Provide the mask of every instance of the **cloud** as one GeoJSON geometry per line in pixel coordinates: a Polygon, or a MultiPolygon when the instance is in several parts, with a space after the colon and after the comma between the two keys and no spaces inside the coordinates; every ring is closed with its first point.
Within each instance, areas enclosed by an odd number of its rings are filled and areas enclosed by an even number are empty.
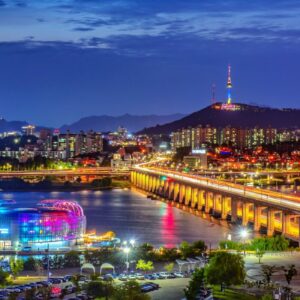
{"type": "Polygon", "coordinates": [[[271,27],[260,28],[254,27],[249,27],[235,28],[228,31],[232,37],[239,38],[260,38],[268,40],[272,40],[277,39],[278,41],[283,40],[289,40],[289,42],[299,42],[300,40],[300,29],[282,29],[275,26],[271,26],[271,27]]]}
{"type": "Polygon", "coordinates": [[[77,31],[81,32],[80,31],[82,32],[93,31],[94,29],[95,28],[87,27],[77,27],[72,30],[77,31]]]}
{"type": "MultiPolygon", "coordinates": [[[[106,2],[95,0],[48,0],[42,1],[32,0],[29,7],[25,10],[16,8],[0,15],[0,26],[4,25],[8,28],[2,36],[2,41],[18,41],[23,39],[27,36],[34,36],[36,40],[47,41],[53,41],[57,35],[61,41],[79,43],[84,42],[82,46],[91,47],[99,45],[92,37],[100,39],[100,49],[104,38],[115,43],[115,37],[132,37],[152,40],[152,37],[164,37],[172,40],[184,34],[196,40],[209,40],[228,41],[240,39],[241,41],[268,42],[275,40],[298,42],[298,38],[300,6],[299,2],[294,0],[286,0],[283,5],[281,0],[262,0],[245,1],[242,6],[239,0],[189,0],[185,1],[181,0],[166,1],[152,0],[144,0],[142,4],[140,0],[113,0],[106,2]]],[[[18,3],[25,3],[25,1],[18,0],[18,3]]]]}

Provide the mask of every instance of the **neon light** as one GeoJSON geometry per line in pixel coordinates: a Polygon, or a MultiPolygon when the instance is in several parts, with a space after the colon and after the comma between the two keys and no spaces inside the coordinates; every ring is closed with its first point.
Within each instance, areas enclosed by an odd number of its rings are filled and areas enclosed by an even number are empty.
{"type": "Polygon", "coordinates": [[[233,111],[237,111],[241,110],[241,107],[238,105],[234,104],[230,104],[226,103],[227,104],[222,104],[221,106],[221,110],[233,111]]]}
{"type": "MultiPolygon", "coordinates": [[[[50,243],[50,247],[56,243],[61,243],[61,245],[72,245],[76,241],[81,239],[86,229],[86,218],[80,205],[76,201],[54,200],[49,200],[42,203],[41,207],[34,209],[17,209],[9,212],[9,218],[7,219],[12,229],[11,235],[13,243],[20,243],[22,248],[27,247],[37,248],[41,249],[46,244],[50,243]]],[[[9,230],[6,228],[0,228],[0,234],[8,234],[9,230]]]]}

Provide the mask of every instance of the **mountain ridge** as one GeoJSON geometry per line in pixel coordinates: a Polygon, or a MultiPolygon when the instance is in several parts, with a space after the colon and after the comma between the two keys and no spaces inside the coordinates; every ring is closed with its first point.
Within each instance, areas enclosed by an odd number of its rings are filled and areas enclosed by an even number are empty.
{"type": "Polygon", "coordinates": [[[186,115],[180,113],[167,115],[157,115],[153,114],[147,115],[132,115],[127,113],[120,116],[115,116],[103,115],[97,116],[97,115],[85,117],[82,118],[77,121],[70,124],[66,124],[60,127],[60,132],[66,132],[68,129],[72,132],[77,132],[81,130],[85,131],[92,130],[96,131],[105,132],[116,130],[119,126],[123,126],[130,132],[135,132],[143,129],[147,127],[153,126],[157,124],[162,124],[174,121],[174,120],[179,119],[186,115]]]}
{"type": "Polygon", "coordinates": [[[219,102],[208,106],[200,110],[188,115],[181,119],[162,125],[150,127],[139,132],[139,133],[152,135],[159,134],[170,134],[170,133],[184,128],[195,127],[201,125],[205,126],[208,125],[216,127],[224,127],[228,126],[244,128],[257,127],[290,128],[300,128],[300,109],[286,108],[280,109],[239,103],[228,105],[219,102]]]}

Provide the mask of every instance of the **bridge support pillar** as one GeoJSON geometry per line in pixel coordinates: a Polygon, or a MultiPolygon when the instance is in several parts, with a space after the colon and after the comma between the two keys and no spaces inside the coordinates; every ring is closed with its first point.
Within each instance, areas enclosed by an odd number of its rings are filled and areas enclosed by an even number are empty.
{"type": "Polygon", "coordinates": [[[185,199],[184,204],[187,206],[189,206],[192,200],[192,188],[189,186],[187,186],[185,190],[185,199]]]}
{"type": "MultiPolygon", "coordinates": [[[[294,216],[287,214],[289,213],[283,212],[282,213],[282,233],[283,235],[290,234],[290,219],[294,216]]],[[[300,230],[299,228],[299,232],[300,234],[300,230]]]]}
{"type": "Polygon", "coordinates": [[[198,188],[193,188],[192,190],[192,194],[191,207],[194,208],[195,208],[198,202],[198,195],[199,191],[198,188]]]}
{"type": "Polygon", "coordinates": [[[270,208],[268,209],[267,218],[267,236],[273,236],[274,234],[274,230],[275,214],[276,211],[270,208]]]}
{"type": "Polygon", "coordinates": [[[254,210],[254,231],[259,232],[261,227],[261,220],[262,210],[265,208],[261,207],[255,205],[254,210]]]}
{"type": "Polygon", "coordinates": [[[213,208],[214,212],[216,212],[221,213],[222,211],[222,195],[218,194],[215,194],[213,200],[213,208]]]}
{"type": "Polygon", "coordinates": [[[180,187],[179,183],[175,183],[174,186],[174,191],[173,200],[174,202],[178,202],[179,200],[180,191],[180,187]]]}
{"type": "Polygon", "coordinates": [[[184,202],[185,194],[185,189],[186,191],[185,185],[180,185],[179,194],[179,203],[183,203],[184,202]]]}
{"type": "Polygon", "coordinates": [[[202,207],[205,206],[206,201],[205,192],[204,190],[200,190],[199,192],[198,190],[198,210],[202,210],[202,207]]]}
{"type": "Polygon", "coordinates": [[[168,199],[172,199],[173,197],[174,189],[174,185],[175,185],[173,181],[171,183],[170,181],[168,195],[168,199]]]}
{"type": "Polygon", "coordinates": [[[209,213],[211,208],[212,208],[211,202],[213,202],[213,194],[210,192],[206,192],[205,205],[205,213],[209,214],[207,213],[209,213]]]}
{"type": "Polygon", "coordinates": [[[222,197],[221,218],[222,219],[227,219],[227,216],[230,210],[230,205],[231,199],[228,197],[224,197],[226,196],[222,197]]]}
{"type": "Polygon", "coordinates": [[[242,226],[246,227],[248,225],[249,219],[249,208],[251,204],[252,203],[243,203],[242,206],[242,226]]]}
{"type": "Polygon", "coordinates": [[[237,223],[237,215],[238,205],[238,201],[234,199],[231,199],[231,222],[235,223],[236,221],[237,223]]]}

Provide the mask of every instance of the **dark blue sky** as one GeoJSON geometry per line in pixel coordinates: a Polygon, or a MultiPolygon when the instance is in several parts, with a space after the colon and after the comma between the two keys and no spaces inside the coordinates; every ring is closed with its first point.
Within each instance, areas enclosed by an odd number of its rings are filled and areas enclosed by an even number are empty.
{"type": "Polygon", "coordinates": [[[299,87],[300,79],[300,4],[298,0],[139,0],[0,0],[0,114],[7,119],[27,120],[32,123],[56,126],[74,121],[83,116],[104,114],[119,115],[124,113],[149,114],[189,113],[202,108],[210,103],[212,83],[216,83],[217,100],[226,100],[226,70],[228,62],[232,65],[233,101],[253,103],[278,107],[299,107],[300,93],[299,87]]]}

